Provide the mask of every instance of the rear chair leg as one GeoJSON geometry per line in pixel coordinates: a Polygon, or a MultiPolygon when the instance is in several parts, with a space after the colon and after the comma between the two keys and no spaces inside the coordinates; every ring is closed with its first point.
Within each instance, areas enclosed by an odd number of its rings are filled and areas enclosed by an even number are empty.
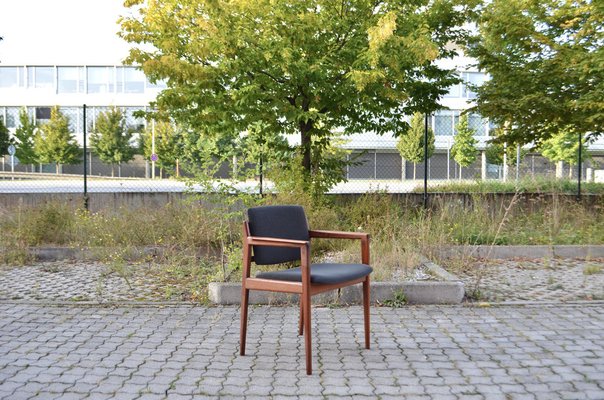
{"type": "Polygon", "coordinates": [[[248,313],[249,293],[249,289],[245,289],[243,286],[242,290],[241,311],[240,334],[240,355],[245,355],[246,339],[247,327],[248,313]]]}
{"type": "Polygon", "coordinates": [[[304,320],[304,315],[303,298],[301,294],[300,296],[300,306],[299,325],[299,330],[298,332],[299,336],[303,335],[304,329],[304,324],[303,326],[304,320]]]}

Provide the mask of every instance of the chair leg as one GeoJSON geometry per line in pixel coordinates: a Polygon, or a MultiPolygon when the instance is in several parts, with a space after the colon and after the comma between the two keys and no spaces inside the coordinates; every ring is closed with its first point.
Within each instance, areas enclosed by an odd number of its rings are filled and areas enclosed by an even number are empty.
{"type": "Polygon", "coordinates": [[[312,375],[312,354],[311,321],[311,301],[310,294],[304,294],[303,308],[303,323],[305,344],[306,362],[306,369],[307,375],[312,375]]]}
{"type": "Polygon", "coordinates": [[[240,334],[240,355],[245,355],[246,339],[247,327],[248,313],[249,293],[249,289],[242,288],[241,311],[240,334]]]}
{"type": "Polygon", "coordinates": [[[299,336],[303,335],[304,329],[304,324],[303,326],[304,318],[303,300],[303,296],[301,294],[300,296],[300,301],[299,299],[300,304],[299,325],[299,330],[298,334],[299,336]]]}
{"type": "Polygon", "coordinates": [[[370,279],[368,275],[363,283],[363,297],[364,319],[365,346],[366,349],[370,349],[370,279]]]}

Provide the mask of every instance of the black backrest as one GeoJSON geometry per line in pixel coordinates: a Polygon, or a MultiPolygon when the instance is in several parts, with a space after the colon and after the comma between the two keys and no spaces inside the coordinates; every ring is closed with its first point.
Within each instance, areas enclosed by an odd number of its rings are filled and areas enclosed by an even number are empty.
{"type": "MultiPolygon", "coordinates": [[[[248,216],[250,232],[252,236],[299,240],[309,241],[309,230],[307,221],[304,210],[301,206],[288,205],[282,206],[268,206],[256,207],[248,209],[248,216]]],[[[263,265],[274,264],[298,260],[300,260],[300,248],[275,247],[269,246],[253,246],[254,260],[256,264],[263,265]]]]}

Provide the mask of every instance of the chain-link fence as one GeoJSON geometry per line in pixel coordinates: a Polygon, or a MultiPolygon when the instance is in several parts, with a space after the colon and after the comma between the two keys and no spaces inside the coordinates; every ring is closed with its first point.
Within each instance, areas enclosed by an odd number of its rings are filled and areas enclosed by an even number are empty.
{"type": "MultiPolygon", "coordinates": [[[[349,163],[344,172],[345,180],[332,188],[330,193],[361,193],[378,190],[399,193],[423,190],[425,184],[432,190],[438,190],[439,185],[480,180],[513,181],[536,177],[571,179],[583,182],[604,181],[604,139],[590,143],[584,151],[587,155],[580,165],[551,161],[538,152],[523,148],[493,150],[488,142],[489,129],[475,120],[469,122],[479,128],[470,162],[458,163],[454,156],[455,114],[448,121],[442,113],[430,119],[430,127],[436,131],[433,153],[426,163],[404,160],[397,148],[397,139],[391,136],[354,135],[343,140],[349,163]]],[[[138,107],[120,107],[125,117],[126,127],[132,131],[131,147],[140,147],[131,160],[117,164],[104,163],[90,147],[90,132],[94,130],[100,114],[107,111],[110,107],[87,107],[84,114],[84,107],[61,107],[60,111],[67,117],[69,128],[81,154],[79,161],[72,163],[27,163],[19,159],[19,143],[12,149],[12,153],[0,158],[0,193],[33,193],[136,192],[183,192],[187,187],[179,177],[187,174],[187,166],[174,166],[162,168],[154,162],[155,155],[146,158],[138,140],[148,124],[145,120],[136,116],[134,112],[145,109],[138,107]],[[87,132],[85,155],[83,151],[85,130],[87,132]]],[[[13,134],[21,125],[19,107],[0,107],[0,116],[13,134]]],[[[240,160],[228,159],[221,162],[214,175],[217,180],[228,180],[238,173],[240,160]]],[[[26,114],[35,123],[39,125],[49,122],[52,109],[43,107],[29,107],[26,114]]],[[[238,187],[253,191],[260,190],[260,175],[238,183],[238,187]]],[[[263,190],[272,185],[263,176],[263,190]]]]}

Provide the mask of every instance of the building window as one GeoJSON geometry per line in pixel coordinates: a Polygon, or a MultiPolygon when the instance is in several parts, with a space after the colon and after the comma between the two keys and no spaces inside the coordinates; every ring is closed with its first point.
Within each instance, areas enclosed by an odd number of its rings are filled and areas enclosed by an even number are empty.
{"type": "Polygon", "coordinates": [[[0,88],[7,88],[24,87],[24,67],[0,67],[0,88]]]}
{"type": "Polygon", "coordinates": [[[58,79],[58,93],[84,93],[84,71],[83,67],[57,67],[58,79]]]}
{"type": "Polygon", "coordinates": [[[434,115],[434,125],[433,127],[435,136],[453,136],[456,131],[455,126],[458,122],[459,118],[459,111],[445,110],[438,110],[434,115]]]}
{"type": "Polygon", "coordinates": [[[401,156],[397,153],[376,153],[376,179],[395,179],[400,180],[402,176],[402,160],[401,156]]]}
{"type": "Polygon", "coordinates": [[[29,66],[31,67],[27,67],[28,75],[28,87],[33,88],[45,88],[50,89],[54,88],[54,67],[33,67],[29,66]]]}
{"type": "Polygon", "coordinates": [[[348,167],[348,179],[374,179],[375,175],[375,152],[372,151],[361,154],[359,153],[354,153],[350,156],[350,160],[355,164],[348,167]]]}
{"type": "Polygon", "coordinates": [[[87,93],[113,93],[115,90],[115,67],[87,67],[87,93]]]}
{"type": "Polygon", "coordinates": [[[162,90],[166,88],[167,86],[167,84],[165,80],[159,80],[154,83],[152,83],[147,77],[146,82],[146,88],[149,89],[157,89],[162,90]]]}
{"type": "Polygon", "coordinates": [[[468,115],[468,126],[475,131],[474,136],[484,136],[488,133],[486,131],[487,129],[487,125],[486,120],[482,118],[479,114],[472,113],[468,115]]]}
{"type": "Polygon", "coordinates": [[[36,107],[35,116],[37,121],[38,120],[49,120],[51,116],[51,111],[50,107],[36,107]]]}
{"type": "Polygon", "coordinates": [[[19,107],[6,107],[6,117],[5,126],[8,128],[16,128],[18,125],[19,119],[18,114],[19,116],[19,107]]]}
{"type": "Polygon", "coordinates": [[[478,72],[463,72],[462,76],[464,80],[462,97],[473,99],[476,98],[476,92],[474,91],[475,87],[481,86],[487,79],[486,74],[478,72]]]}
{"type": "Polygon", "coordinates": [[[145,83],[146,78],[144,74],[140,69],[133,67],[122,67],[121,70],[121,74],[118,74],[118,91],[125,93],[144,93],[145,83]]]}

